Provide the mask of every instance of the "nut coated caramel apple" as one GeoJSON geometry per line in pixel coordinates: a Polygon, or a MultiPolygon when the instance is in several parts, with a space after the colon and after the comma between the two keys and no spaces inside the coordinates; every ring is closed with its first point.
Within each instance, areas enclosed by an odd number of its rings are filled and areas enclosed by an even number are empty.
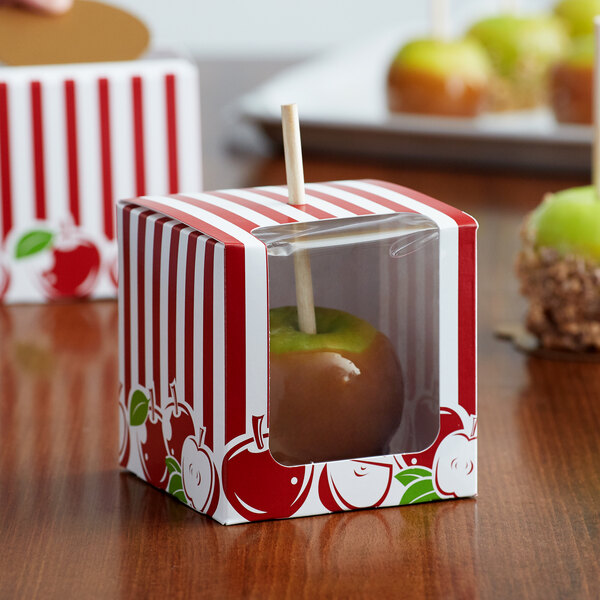
{"type": "Polygon", "coordinates": [[[400,423],[404,401],[402,371],[391,343],[388,338],[365,321],[347,313],[335,309],[316,308],[317,334],[306,334],[299,331],[296,307],[282,307],[270,310],[270,451],[277,461],[286,465],[293,465],[380,455],[387,453],[387,445],[400,423]]]}
{"type": "Polygon", "coordinates": [[[402,48],[393,60],[388,73],[388,105],[391,111],[454,116],[473,116],[479,114],[485,107],[487,88],[492,69],[486,54],[478,44],[472,40],[463,40],[449,41],[430,39],[412,41],[402,48]]]}
{"type": "Polygon", "coordinates": [[[592,35],[594,30],[593,20],[595,16],[600,15],[600,0],[563,0],[555,6],[554,12],[558,16],[566,23],[569,33],[573,36],[592,35]]]}

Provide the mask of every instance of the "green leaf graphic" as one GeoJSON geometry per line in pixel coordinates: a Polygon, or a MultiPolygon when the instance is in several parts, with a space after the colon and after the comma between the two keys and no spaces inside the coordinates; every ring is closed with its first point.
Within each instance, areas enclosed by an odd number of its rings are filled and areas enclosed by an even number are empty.
{"type": "Polygon", "coordinates": [[[434,488],[431,471],[424,468],[417,467],[404,470],[395,476],[406,488],[399,504],[413,504],[442,499],[436,492],[434,488]]]}
{"type": "Polygon", "coordinates": [[[414,467],[412,468],[408,468],[402,471],[395,476],[402,484],[406,486],[417,479],[421,479],[425,477],[431,477],[431,471],[428,469],[420,467],[414,467]]]}
{"type": "Polygon", "coordinates": [[[15,257],[18,259],[31,256],[42,251],[51,245],[54,237],[53,233],[43,230],[33,230],[23,235],[17,242],[15,253],[15,257]]]}
{"type": "Polygon", "coordinates": [[[167,469],[169,473],[181,473],[181,468],[178,462],[174,458],[169,456],[165,460],[167,469]]]}
{"type": "Polygon", "coordinates": [[[131,426],[138,426],[143,424],[147,418],[149,403],[149,398],[145,396],[145,394],[139,390],[135,390],[131,397],[130,404],[130,422],[131,426]]]}
{"type": "Polygon", "coordinates": [[[187,504],[187,500],[183,488],[182,478],[179,473],[175,473],[171,475],[168,487],[168,492],[186,504],[187,504]]]}

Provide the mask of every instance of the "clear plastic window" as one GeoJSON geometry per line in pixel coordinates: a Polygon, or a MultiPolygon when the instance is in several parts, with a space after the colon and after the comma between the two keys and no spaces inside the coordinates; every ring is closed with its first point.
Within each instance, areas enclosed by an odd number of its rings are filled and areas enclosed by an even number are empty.
{"type": "Polygon", "coordinates": [[[268,246],[270,321],[270,452],[279,463],[290,465],[421,451],[433,443],[439,429],[439,338],[438,334],[439,292],[439,230],[430,219],[412,212],[328,220],[259,228],[253,233],[268,246]],[[293,255],[298,252],[307,252],[310,258],[317,326],[317,335],[302,333],[298,328],[293,255]]]}

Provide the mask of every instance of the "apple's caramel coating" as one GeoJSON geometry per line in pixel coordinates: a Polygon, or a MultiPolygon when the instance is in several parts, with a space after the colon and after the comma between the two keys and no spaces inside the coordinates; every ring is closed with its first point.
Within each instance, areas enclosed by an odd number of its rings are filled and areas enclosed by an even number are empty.
{"type": "Polygon", "coordinates": [[[442,76],[402,67],[394,64],[389,70],[387,89],[388,106],[391,111],[400,112],[470,117],[475,116],[483,111],[486,105],[486,86],[475,82],[471,82],[454,75],[442,76]]]}
{"type": "Polygon", "coordinates": [[[591,124],[593,117],[593,66],[571,65],[567,63],[560,63],[553,68],[551,80],[551,97],[553,110],[557,120],[564,123],[570,123],[591,124]]]}
{"type": "Polygon", "coordinates": [[[270,430],[269,447],[274,458],[282,464],[291,465],[382,455],[386,453],[388,443],[400,424],[404,402],[402,371],[391,343],[385,335],[378,332],[367,349],[360,353],[336,350],[293,352],[270,355],[270,430]]]}

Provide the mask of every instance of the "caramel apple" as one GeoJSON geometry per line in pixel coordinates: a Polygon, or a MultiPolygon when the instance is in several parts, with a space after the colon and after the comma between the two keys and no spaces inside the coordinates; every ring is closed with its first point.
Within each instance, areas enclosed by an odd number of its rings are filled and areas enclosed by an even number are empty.
{"type": "Polygon", "coordinates": [[[460,40],[448,41],[436,39],[424,39],[410,42],[400,50],[394,58],[388,72],[387,87],[388,106],[391,111],[456,116],[473,116],[479,114],[485,106],[488,85],[492,69],[489,61],[485,53],[478,43],[472,40],[460,40]]]}
{"type": "Polygon", "coordinates": [[[570,123],[591,124],[593,119],[592,101],[593,91],[594,41],[593,36],[583,36],[573,40],[573,45],[571,50],[565,58],[553,67],[551,79],[551,96],[552,106],[556,118],[559,122],[570,123]]]}
{"type": "Polygon", "coordinates": [[[541,205],[527,217],[523,230],[523,247],[517,259],[517,272],[520,280],[522,293],[529,301],[526,325],[528,330],[536,336],[541,346],[549,349],[582,352],[600,352],[600,199],[592,186],[569,189],[547,195],[541,205]]]}
{"type": "Polygon", "coordinates": [[[548,79],[551,66],[564,54],[568,47],[568,35],[563,22],[556,16],[523,17],[512,15],[500,15],[482,20],[471,27],[468,35],[477,41],[486,49],[495,71],[491,87],[491,109],[500,111],[529,108],[546,103],[548,96],[548,79]]]}
{"type": "Polygon", "coordinates": [[[381,455],[387,453],[387,446],[401,420],[404,400],[402,371],[390,340],[367,322],[340,310],[316,308],[317,334],[307,334],[299,331],[296,307],[283,307],[270,310],[270,430],[269,447],[274,458],[284,466],[381,455]]]}

